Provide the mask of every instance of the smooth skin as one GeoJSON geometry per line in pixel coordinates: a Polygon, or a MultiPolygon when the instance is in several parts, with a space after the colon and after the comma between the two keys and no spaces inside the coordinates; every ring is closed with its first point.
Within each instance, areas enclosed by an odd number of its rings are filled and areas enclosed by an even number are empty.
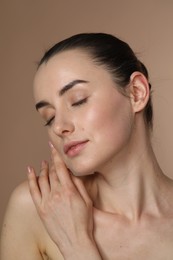
{"type": "Polygon", "coordinates": [[[153,152],[150,140],[150,134],[144,122],[143,111],[149,98],[149,89],[147,79],[139,72],[134,72],[131,76],[126,95],[119,92],[110,74],[104,67],[94,64],[89,55],[82,50],[72,50],[60,53],[41,65],[36,74],[34,82],[34,94],[36,104],[44,101],[44,106],[39,107],[38,111],[47,125],[52,159],[50,163],[43,160],[38,178],[32,166],[28,168],[28,182],[21,185],[13,192],[7,210],[2,233],[1,254],[1,260],[28,260],[53,259],[51,260],[74,259],[144,260],[173,260],[173,182],[163,174],[153,152]],[[64,146],[72,141],[87,141],[85,147],[73,156],[64,151],[64,146]],[[59,92],[68,84],[77,80],[82,80],[62,95],[59,92]]]}

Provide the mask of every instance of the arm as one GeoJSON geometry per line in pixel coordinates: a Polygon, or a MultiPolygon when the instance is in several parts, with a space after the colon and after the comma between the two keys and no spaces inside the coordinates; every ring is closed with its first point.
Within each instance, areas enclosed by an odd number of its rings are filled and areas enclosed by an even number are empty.
{"type": "Polygon", "coordinates": [[[34,168],[29,168],[28,177],[31,195],[32,197],[38,213],[47,231],[54,242],[60,250],[66,260],[70,259],[87,260],[89,259],[98,260],[102,259],[97,248],[93,235],[93,207],[92,202],[80,178],[71,175],[54,147],[51,148],[52,156],[52,164],[50,170],[48,163],[44,161],[42,162],[42,166],[38,180],[33,169],[34,168]]]}
{"type": "Polygon", "coordinates": [[[44,258],[42,258],[37,245],[38,245],[37,236],[35,230],[35,223],[34,219],[36,214],[35,214],[33,204],[29,192],[27,192],[28,188],[26,184],[19,186],[13,193],[10,199],[7,209],[2,229],[1,242],[1,255],[0,260],[15,260],[13,259],[21,260],[25,259],[26,260],[40,260],[44,258]]]}

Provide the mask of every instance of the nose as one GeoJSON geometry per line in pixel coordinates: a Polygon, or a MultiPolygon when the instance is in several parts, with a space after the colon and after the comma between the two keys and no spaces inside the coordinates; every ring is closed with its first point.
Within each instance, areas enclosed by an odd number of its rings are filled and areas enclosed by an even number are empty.
{"type": "Polygon", "coordinates": [[[66,136],[71,134],[74,130],[74,125],[71,119],[71,118],[68,117],[68,119],[62,116],[61,115],[61,119],[60,117],[56,118],[55,116],[55,120],[53,125],[53,129],[54,133],[60,137],[66,136]]]}

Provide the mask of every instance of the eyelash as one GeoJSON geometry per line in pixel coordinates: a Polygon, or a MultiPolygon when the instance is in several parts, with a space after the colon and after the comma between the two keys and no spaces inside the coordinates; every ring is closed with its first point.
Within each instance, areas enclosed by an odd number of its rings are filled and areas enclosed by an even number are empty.
{"type": "Polygon", "coordinates": [[[45,126],[50,126],[51,124],[51,123],[55,117],[53,116],[52,118],[47,121],[44,125],[45,126]]]}
{"type": "Polygon", "coordinates": [[[72,106],[79,106],[85,103],[86,103],[88,98],[84,98],[84,99],[78,101],[72,104],[72,106]]]}
{"type": "MultiPolygon", "coordinates": [[[[85,103],[86,103],[88,98],[84,98],[84,99],[78,101],[72,104],[72,106],[79,106],[85,103]]],[[[55,117],[54,115],[51,119],[46,122],[44,126],[50,126],[51,124],[51,123],[55,117]]]]}

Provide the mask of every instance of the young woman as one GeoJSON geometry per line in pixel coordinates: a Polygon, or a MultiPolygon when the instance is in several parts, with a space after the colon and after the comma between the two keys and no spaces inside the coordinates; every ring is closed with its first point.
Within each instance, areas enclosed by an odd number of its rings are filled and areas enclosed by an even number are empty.
{"type": "Polygon", "coordinates": [[[150,133],[152,129],[152,117],[151,88],[146,68],[137,58],[132,50],[126,43],[111,35],[100,33],[91,33],[75,35],[57,44],[46,53],[40,62],[34,80],[34,92],[36,108],[45,122],[48,132],[52,157],[50,165],[47,161],[42,161],[40,173],[37,178],[33,168],[28,166],[28,183],[23,184],[16,188],[11,197],[4,222],[2,237],[2,260],[34,260],[49,259],[54,260],[67,259],[74,260],[96,259],[138,260],[173,259],[173,185],[171,180],[163,174],[153,152],[150,140],[150,133]]]}

